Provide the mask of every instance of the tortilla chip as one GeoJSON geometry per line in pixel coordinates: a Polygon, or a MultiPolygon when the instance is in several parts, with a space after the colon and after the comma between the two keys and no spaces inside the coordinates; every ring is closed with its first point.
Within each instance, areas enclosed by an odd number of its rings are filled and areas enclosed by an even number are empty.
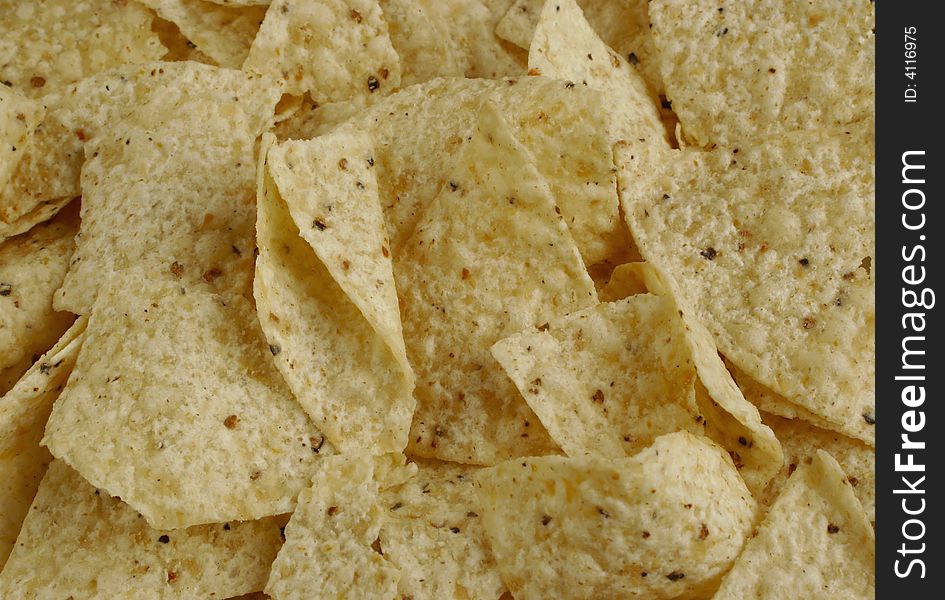
{"type": "MultiPolygon", "coordinates": [[[[650,0],[578,0],[578,4],[582,10],[587,21],[602,40],[621,56],[625,58],[640,71],[653,93],[662,94],[664,90],[658,67],[652,37],[650,33],[647,6],[650,0]]],[[[499,37],[527,50],[531,45],[545,0],[516,0],[496,26],[496,33],[499,37]]]]}
{"type": "Polygon", "coordinates": [[[818,415],[834,430],[872,443],[873,431],[862,432],[862,422],[874,422],[874,316],[873,281],[870,271],[873,252],[874,211],[871,132],[851,128],[850,135],[827,132],[798,132],[753,146],[707,152],[673,151],[658,163],[622,147],[616,150],[621,199],[631,232],[644,257],[669,277],[674,293],[712,333],[720,351],[737,367],[802,409],[818,415]]]}
{"type": "Polygon", "coordinates": [[[64,198],[58,200],[43,202],[38,205],[30,212],[18,218],[11,223],[6,223],[0,220],[0,244],[7,240],[30,230],[37,225],[48,221],[54,217],[60,210],[71,202],[72,198],[64,198]]]}
{"type": "Polygon", "coordinates": [[[713,598],[719,600],[753,598],[774,600],[789,597],[820,599],[851,598],[873,598],[875,594],[875,534],[843,471],[834,458],[818,449],[810,464],[801,464],[785,485],[783,490],[738,559],[713,598]]]}
{"type": "MultiPolygon", "coordinates": [[[[438,77],[464,77],[468,64],[451,32],[443,20],[438,18],[439,14],[434,2],[413,0],[380,0],[384,18],[388,25],[392,46],[400,58],[401,70],[401,85],[404,87],[425,82],[438,77]]],[[[521,69],[515,69],[514,74],[520,73],[521,69]]]]}
{"type": "Polygon", "coordinates": [[[685,136],[702,146],[735,144],[790,130],[836,128],[872,117],[874,101],[874,4],[855,0],[825,3],[795,1],[749,4],[736,0],[654,0],[648,7],[660,68],[668,96],[681,123],[685,136]]]}
{"type": "Polygon", "coordinates": [[[529,72],[585,85],[602,92],[614,138],[656,144],[667,144],[667,134],[660,117],[657,98],[648,89],[642,77],[626,59],[604,44],[591,27],[575,0],[551,0],[545,4],[533,36],[529,53],[529,72]]]}
{"type": "Polygon", "coordinates": [[[400,61],[391,43],[387,26],[377,0],[277,0],[270,6],[243,69],[284,79],[287,93],[299,95],[307,92],[316,103],[345,100],[354,96],[385,95],[399,87],[401,74],[400,61]]]}
{"type": "MultiPolygon", "coordinates": [[[[448,184],[448,173],[475,127],[468,115],[477,113],[486,100],[499,107],[512,128],[513,134],[534,158],[535,167],[547,181],[587,266],[609,259],[615,264],[625,261],[630,245],[619,214],[607,120],[599,92],[541,77],[528,77],[517,80],[500,81],[478,80],[438,80],[410,88],[383,99],[351,119],[355,125],[369,132],[375,141],[378,181],[395,263],[406,240],[415,229],[417,221],[442,188],[448,184]]],[[[285,129],[294,129],[290,138],[305,139],[326,133],[351,114],[343,106],[331,105],[305,115],[285,129]]]]}
{"type": "Polygon", "coordinates": [[[375,479],[375,460],[368,455],[344,454],[327,458],[321,462],[314,475],[312,486],[300,494],[297,508],[285,530],[286,542],[276,558],[264,592],[280,600],[311,598],[312,590],[317,590],[320,596],[328,598],[357,598],[387,600],[395,596],[400,573],[372,546],[378,538],[382,514],[377,504],[378,483],[375,479]]]}
{"type": "Polygon", "coordinates": [[[532,329],[497,342],[490,350],[557,444],[572,458],[588,454],[610,458],[630,456],[651,445],[658,436],[683,430],[702,435],[704,420],[696,403],[694,386],[696,374],[685,338],[686,332],[671,299],[644,293],[615,303],[602,304],[552,320],[537,329],[532,329]]]}
{"type": "Polygon", "coordinates": [[[297,494],[306,484],[320,453],[328,452],[321,435],[294,400],[274,367],[251,304],[241,296],[223,297],[174,281],[158,282],[155,275],[134,270],[106,281],[92,310],[84,344],[74,372],[51,414],[44,441],[54,456],[64,459],[93,484],[126,501],[157,528],[180,528],[204,523],[254,519],[292,511],[297,494]]]}
{"type": "Polygon", "coordinates": [[[195,44],[186,38],[175,23],[156,16],[152,23],[152,28],[167,51],[162,60],[167,61],[194,61],[212,65],[217,65],[216,61],[197,49],[195,44]]]}
{"type": "MultiPolygon", "coordinates": [[[[254,243],[254,148],[257,131],[236,103],[217,103],[201,97],[181,97],[171,94],[154,98],[95,139],[87,149],[88,158],[82,170],[82,221],[75,255],[62,287],[56,294],[56,307],[87,315],[101,282],[121,271],[136,266],[163,271],[178,278],[183,285],[198,284],[216,292],[248,293],[252,279],[254,243]]],[[[277,90],[264,99],[270,107],[275,105],[277,90]]]]}
{"type": "Polygon", "coordinates": [[[824,450],[836,459],[847,475],[847,479],[871,522],[875,522],[875,450],[862,442],[837,433],[818,428],[801,419],[787,419],[762,412],[764,422],[772,428],[783,447],[785,458],[784,466],[758,498],[760,504],[765,507],[771,506],[780,493],[791,474],[802,464],[809,464],[818,450],[824,450]]]}
{"type": "MultiPolygon", "coordinates": [[[[98,74],[67,88],[60,103],[50,108],[44,121],[27,143],[23,156],[9,185],[0,189],[0,220],[11,222],[35,209],[42,202],[63,198],[73,198],[80,195],[80,173],[84,159],[83,146],[106,129],[147,103],[163,97],[169,102],[183,97],[195,100],[204,97],[206,102],[238,104],[250,119],[251,129],[258,133],[271,127],[272,107],[281,92],[271,83],[235,70],[223,69],[191,62],[161,62],[137,66],[130,66],[98,74]]],[[[177,118],[185,118],[175,111],[177,118]]]]}
{"type": "Polygon", "coordinates": [[[548,456],[510,461],[479,472],[476,478],[484,521],[502,577],[515,598],[574,598],[633,597],[660,598],[693,597],[710,592],[735,559],[745,539],[750,535],[755,503],[725,452],[703,438],[680,432],[658,438],[650,448],[633,457],[610,461],[594,457],[570,458],[548,456]]]}
{"type": "Polygon", "coordinates": [[[160,17],[177,25],[181,33],[195,45],[197,49],[209,57],[221,67],[239,69],[245,61],[266,13],[266,8],[261,6],[223,6],[200,0],[138,0],[145,5],[154,10],[160,17]]]}
{"type": "Polygon", "coordinates": [[[78,207],[74,206],[61,213],[53,220],[35,227],[28,232],[14,237],[0,244],[0,369],[5,369],[47,351],[74,321],[74,315],[55,311],[52,306],[53,294],[63,281],[75,243],[74,236],[78,228],[78,207]]]}
{"type": "Polygon", "coordinates": [[[487,103],[480,113],[475,131],[463,145],[457,162],[448,173],[449,182],[429,208],[406,245],[396,272],[408,356],[417,376],[417,407],[411,432],[410,453],[420,456],[477,464],[490,464],[515,456],[547,453],[555,449],[550,437],[487,350],[498,339],[561,314],[597,303],[595,290],[547,186],[531,162],[526,149],[513,138],[506,122],[495,107],[487,103]]]}
{"type": "Polygon", "coordinates": [[[640,269],[643,263],[633,262],[618,265],[612,272],[605,286],[598,292],[602,302],[612,302],[635,295],[646,293],[647,289],[644,277],[640,269]]]}
{"type": "Polygon", "coordinates": [[[255,295],[262,325],[278,368],[307,413],[341,451],[361,449],[376,453],[404,450],[416,400],[412,398],[413,374],[407,362],[390,254],[373,172],[373,151],[368,136],[348,130],[340,130],[308,142],[292,142],[270,148],[258,204],[257,236],[260,253],[256,268],[255,295]]]}
{"type": "Polygon", "coordinates": [[[26,141],[33,133],[45,114],[45,107],[42,103],[30,99],[18,93],[4,85],[0,85],[0,189],[6,186],[10,179],[15,167],[23,153],[26,141]]]}
{"type": "Polygon", "coordinates": [[[152,530],[141,516],[121,501],[95,489],[62,461],[52,462],[26,519],[14,550],[0,578],[0,594],[4,597],[108,598],[113,599],[227,597],[260,589],[264,584],[271,564],[281,544],[280,527],[286,523],[285,517],[271,517],[257,521],[212,524],[174,531],[152,530]]]}
{"type": "Polygon", "coordinates": [[[0,398],[0,493],[0,572],[9,555],[52,456],[40,443],[48,416],[75,363],[87,320],[81,317],[47,353],[38,360],[11,390],[0,398]]]}
{"type": "Polygon", "coordinates": [[[381,490],[379,498],[380,508],[384,511],[380,535],[380,546],[385,558],[402,572],[398,589],[401,597],[417,600],[436,600],[446,598],[465,598],[480,600],[497,600],[505,590],[481,518],[473,480],[477,468],[463,465],[419,459],[416,474],[404,483],[381,490]]]}
{"type": "Polygon", "coordinates": [[[135,1],[119,2],[101,2],[66,0],[41,0],[25,3],[18,0],[0,0],[0,31],[5,32],[0,42],[0,80],[22,95],[43,100],[49,106],[68,85],[98,72],[125,64],[139,64],[160,59],[164,52],[157,36],[151,30],[151,14],[135,1]]]}

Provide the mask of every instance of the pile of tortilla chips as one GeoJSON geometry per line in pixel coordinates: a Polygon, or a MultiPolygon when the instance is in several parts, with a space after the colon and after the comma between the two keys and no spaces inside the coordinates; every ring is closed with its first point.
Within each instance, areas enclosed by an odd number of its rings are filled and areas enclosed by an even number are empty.
{"type": "Polygon", "coordinates": [[[874,372],[872,3],[765,0],[0,0],[0,598],[546,599],[872,598],[874,591],[874,372]]]}

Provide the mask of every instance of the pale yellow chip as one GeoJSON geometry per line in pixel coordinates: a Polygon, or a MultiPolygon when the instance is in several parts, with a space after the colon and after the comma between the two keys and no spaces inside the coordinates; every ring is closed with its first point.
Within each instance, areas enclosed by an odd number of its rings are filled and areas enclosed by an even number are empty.
{"type": "Polygon", "coordinates": [[[223,297],[172,281],[156,282],[151,274],[135,269],[105,283],[91,313],[85,341],[76,366],[51,415],[44,440],[54,456],[64,459],[93,484],[123,499],[157,528],[180,528],[203,523],[254,519],[291,511],[315,464],[330,448],[292,397],[274,366],[251,304],[240,296],[223,297]]]}
{"type": "MultiPolygon", "coordinates": [[[[444,21],[438,18],[439,13],[434,2],[413,0],[379,0],[384,18],[388,25],[391,42],[400,59],[401,69],[401,85],[404,87],[425,82],[438,77],[464,77],[468,64],[461,52],[458,44],[444,21]]],[[[512,74],[518,74],[521,69],[515,69],[512,74]]]]}
{"type": "Polygon", "coordinates": [[[554,200],[524,147],[513,138],[508,125],[495,107],[487,103],[479,115],[474,133],[463,143],[457,162],[448,173],[448,184],[428,208],[395,267],[408,355],[417,376],[417,406],[408,448],[415,455],[476,464],[490,464],[514,456],[542,454],[555,450],[553,442],[488,350],[491,345],[507,335],[565,313],[595,304],[597,295],[563,219],[556,212],[554,200]]]}
{"type": "Polygon", "coordinates": [[[251,47],[266,13],[265,6],[223,6],[200,0],[139,0],[145,5],[154,10],[160,17],[177,25],[181,33],[195,45],[197,49],[210,58],[222,67],[237,69],[241,67],[249,54],[251,47]]]}
{"type": "Polygon", "coordinates": [[[373,152],[368,136],[347,130],[340,130],[309,142],[294,142],[270,148],[258,198],[257,240],[259,251],[254,289],[260,321],[279,369],[307,413],[341,451],[360,449],[375,453],[404,450],[416,400],[412,397],[413,375],[406,356],[391,260],[373,173],[373,152]]]}
{"type": "Polygon", "coordinates": [[[38,205],[28,213],[19,217],[11,223],[6,223],[0,220],[0,244],[8,239],[26,232],[30,230],[37,225],[48,221],[54,217],[61,210],[71,202],[72,198],[64,198],[52,201],[43,202],[38,205]]]}
{"type": "Polygon", "coordinates": [[[400,573],[374,547],[380,531],[382,514],[378,504],[378,482],[375,478],[375,459],[369,455],[343,454],[324,459],[315,472],[311,487],[300,493],[298,506],[285,530],[286,542],[275,560],[265,591],[276,600],[303,600],[311,597],[314,589],[320,597],[388,600],[395,597],[400,573]]]}
{"type": "Polygon", "coordinates": [[[71,206],[49,222],[38,225],[27,232],[0,243],[0,371],[44,353],[50,348],[73,321],[74,315],[56,311],[53,307],[53,295],[62,283],[75,245],[74,237],[78,229],[78,206],[71,206]]]}
{"type": "MultiPolygon", "coordinates": [[[[184,285],[199,284],[213,291],[247,293],[252,282],[255,169],[254,146],[258,130],[236,102],[218,103],[183,92],[153,98],[119,123],[111,125],[87,149],[88,159],[82,169],[82,221],[75,254],[62,288],[57,292],[55,307],[87,315],[101,282],[124,270],[139,266],[173,275],[184,285]]],[[[279,92],[274,88],[264,99],[272,108],[279,92]]]]}
{"type": "Polygon", "coordinates": [[[257,521],[209,524],[181,530],[155,530],[136,512],[122,501],[96,489],[62,461],[56,459],[50,466],[24,524],[15,548],[0,577],[0,597],[23,598],[151,599],[223,598],[262,589],[271,564],[281,545],[280,527],[286,523],[285,517],[271,517],[257,521]]]}
{"type": "Polygon", "coordinates": [[[486,533],[476,495],[473,478],[479,468],[418,458],[416,474],[404,483],[380,490],[379,501],[383,516],[379,540],[384,557],[402,572],[397,592],[403,597],[418,600],[438,600],[446,598],[467,598],[471,600],[497,600],[505,590],[486,533]]]}
{"type": "Polygon", "coordinates": [[[667,94],[682,125],[684,136],[701,146],[732,144],[795,129],[838,128],[852,122],[872,119],[874,99],[874,3],[849,0],[828,3],[793,0],[785,2],[746,3],[739,0],[655,0],[649,4],[652,33],[667,94]]]}
{"type": "Polygon", "coordinates": [[[755,503],[727,455],[704,438],[681,432],[661,437],[650,448],[633,457],[610,461],[597,458],[540,457],[514,460],[480,471],[476,478],[485,524],[502,577],[515,598],[593,598],[640,597],[651,598],[706,597],[731,565],[751,531],[755,503]]]}
{"type": "MultiPolygon", "coordinates": [[[[59,103],[49,108],[42,124],[30,139],[9,185],[0,189],[0,219],[10,222],[32,211],[43,202],[80,195],[80,172],[84,159],[83,147],[108,127],[148,103],[164,97],[168,103],[183,97],[196,101],[203,97],[207,103],[224,103],[241,107],[250,120],[250,128],[257,134],[269,128],[273,119],[272,108],[281,93],[274,83],[235,70],[218,68],[193,62],[160,62],[143,65],[129,66],[97,74],[68,87],[59,103]]],[[[187,118],[175,111],[177,118],[187,118]]]]}
{"type": "MultiPolygon", "coordinates": [[[[663,84],[660,76],[651,34],[650,33],[647,6],[650,0],[578,0],[578,4],[583,11],[585,17],[597,34],[606,44],[638,69],[653,92],[663,94],[663,84]]],[[[499,37],[527,50],[530,46],[546,0],[516,0],[496,26],[496,33],[499,37]]]]}
{"type": "Polygon", "coordinates": [[[529,52],[529,73],[569,81],[601,91],[614,140],[630,140],[637,143],[667,144],[667,135],[660,117],[656,96],[648,88],[642,77],[628,61],[606,45],[593,30],[575,0],[549,0],[544,6],[533,36],[529,52]]]}
{"type": "Polygon", "coordinates": [[[863,424],[874,422],[874,307],[872,274],[874,216],[872,131],[856,128],[846,131],[800,132],[770,139],[762,144],[704,152],[682,151],[666,153],[659,162],[627,148],[616,149],[621,199],[632,234],[644,257],[668,276],[674,293],[711,332],[719,349],[733,364],[801,409],[820,416],[829,428],[872,443],[873,430],[863,431],[863,424]]]}
{"type": "Polygon", "coordinates": [[[45,106],[40,102],[29,98],[0,83],[0,190],[7,185],[14,171],[14,167],[19,161],[24,152],[27,139],[31,136],[45,115],[45,106]]]}
{"type": "Polygon", "coordinates": [[[0,5],[0,31],[4,32],[0,44],[0,80],[22,95],[44,100],[47,105],[53,102],[68,85],[101,71],[125,64],[139,64],[160,59],[165,51],[158,38],[151,30],[152,15],[135,0],[102,2],[94,0],[42,0],[31,2],[16,0],[1,0],[0,5]]]}
{"type": "Polygon", "coordinates": [[[762,413],[764,422],[771,427],[783,447],[785,459],[783,468],[758,497],[759,503],[764,506],[771,506],[780,493],[791,474],[802,464],[809,464],[818,450],[824,450],[836,459],[847,476],[847,479],[871,522],[875,522],[875,450],[863,442],[840,434],[819,428],[801,419],[787,419],[770,414],[762,413]]]}
{"type": "Polygon", "coordinates": [[[48,416],[75,363],[87,320],[81,317],[49,351],[36,362],[9,392],[0,397],[0,500],[0,572],[9,555],[48,465],[53,460],[48,450],[40,445],[48,416]]]}
{"type": "Polygon", "coordinates": [[[871,598],[875,597],[875,535],[868,519],[855,495],[846,475],[833,457],[819,449],[808,464],[801,464],[784,486],[783,490],[763,520],[713,598],[719,600],[752,598],[778,600],[788,597],[830,600],[871,598]]]}
{"type": "Polygon", "coordinates": [[[530,329],[497,342],[490,350],[554,440],[569,456],[578,457],[587,454],[609,458],[629,456],[649,446],[661,435],[683,430],[701,435],[704,429],[704,419],[696,402],[695,389],[696,373],[686,339],[686,331],[671,299],[643,293],[614,303],[605,303],[552,320],[536,329],[530,329]]]}
{"type": "Polygon", "coordinates": [[[618,265],[611,273],[607,282],[599,292],[599,296],[602,302],[613,302],[634,295],[648,292],[641,268],[645,263],[633,262],[618,265]]]}
{"type": "Polygon", "coordinates": [[[245,70],[284,79],[287,93],[298,95],[308,93],[315,102],[341,101],[358,96],[385,95],[399,87],[401,74],[400,60],[392,45],[387,25],[377,0],[275,0],[269,9],[244,66],[245,70]]]}
{"type": "Polygon", "coordinates": [[[174,23],[156,16],[151,27],[159,37],[162,44],[167,50],[162,60],[167,61],[193,61],[213,65],[218,63],[196,48],[195,44],[186,38],[181,32],[179,27],[174,23]]]}
{"type": "Polygon", "coordinates": [[[539,77],[527,77],[516,80],[499,81],[460,79],[437,80],[413,87],[388,97],[352,117],[355,105],[328,105],[318,110],[304,112],[282,131],[293,139],[307,139],[334,129],[339,120],[350,119],[370,133],[375,141],[378,184],[385,203],[385,216],[396,263],[400,249],[428,205],[449,182],[447,175],[475,125],[469,115],[476,114],[486,100],[495,103],[510,124],[513,134],[532,156],[539,173],[545,178],[588,267],[605,260],[616,264],[628,260],[631,246],[619,214],[607,118],[599,92],[565,82],[539,77]]]}

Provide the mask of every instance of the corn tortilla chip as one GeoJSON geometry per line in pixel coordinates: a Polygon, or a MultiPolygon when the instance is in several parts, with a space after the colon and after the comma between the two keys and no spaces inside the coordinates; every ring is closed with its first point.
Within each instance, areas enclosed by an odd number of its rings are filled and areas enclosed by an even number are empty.
{"type": "MultiPolygon", "coordinates": [[[[537,171],[545,178],[588,267],[609,259],[614,265],[629,259],[630,244],[619,214],[606,116],[599,92],[542,77],[527,77],[516,80],[499,81],[442,79],[415,86],[383,99],[352,120],[371,134],[375,141],[377,176],[395,261],[425,208],[448,183],[446,175],[465,145],[461,142],[471,135],[475,123],[467,115],[476,114],[484,102],[490,101],[500,108],[520,143],[532,154],[537,171]]],[[[321,110],[302,116],[291,137],[305,139],[328,132],[336,125],[337,117],[323,119],[321,110]]],[[[339,105],[327,105],[330,114],[346,113],[339,105]]]]}
{"type": "Polygon", "coordinates": [[[0,80],[22,95],[43,100],[48,106],[65,87],[95,73],[125,64],[140,64],[160,59],[164,52],[157,36],[151,30],[152,15],[135,0],[116,2],[100,2],[89,0],[40,0],[29,2],[17,0],[1,0],[0,5],[0,31],[5,32],[0,42],[0,80]]]}
{"type": "Polygon", "coordinates": [[[37,225],[48,221],[54,217],[60,210],[71,202],[72,198],[63,198],[54,201],[42,202],[27,214],[21,216],[11,223],[6,223],[0,220],[0,244],[13,237],[17,236],[30,230],[37,225]]]}
{"type": "Polygon", "coordinates": [[[470,466],[429,460],[417,459],[415,475],[402,484],[381,489],[379,497],[383,518],[379,539],[384,557],[401,571],[398,591],[401,597],[417,600],[437,600],[443,598],[465,598],[480,600],[497,600],[505,590],[487,538],[476,496],[473,478],[478,469],[470,466]]]}
{"type": "Polygon", "coordinates": [[[304,487],[320,454],[330,451],[319,432],[296,403],[271,362],[271,354],[258,327],[252,305],[241,296],[223,297],[173,281],[155,281],[155,275],[134,270],[106,282],[94,306],[78,363],[49,420],[44,441],[54,456],[65,460],[94,485],[122,498],[157,528],[180,528],[204,523],[254,519],[292,511],[297,493],[304,487]]]}
{"type": "Polygon", "coordinates": [[[241,67],[249,54],[251,46],[266,13],[266,8],[261,6],[223,6],[200,0],[139,0],[145,5],[154,10],[160,17],[177,25],[181,33],[188,39],[202,52],[222,67],[237,69],[241,67]]]}
{"type": "Polygon", "coordinates": [[[682,305],[691,307],[692,317],[707,326],[720,350],[734,365],[793,404],[824,419],[830,429],[873,443],[872,429],[862,433],[862,423],[875,420],[873,384],[874,311],[873,282],[870,270],[873,252],[873,185],[871,132],[855,128],[835,136],[828,132],[797,132],[756,145],[708,152],[673,151],[654,169],[654,161],[627,148],[616,149],[621,200],[633,237],[644,257],[666,275],[682,305]]]}
{"type": "Polygon", "coordinates": [[[657,439],[653,446],[633,457],[609,461],[594,457],[568,458],[551,456],[514,460],[480,471],[476,478],[485,524],[502,577],[515,598],[566,598],[639,597],[654,598],[697,597],[711,590],[735,559],[745,539],[750,535],[755,504],[724,451],[704,439],[681,431],[657,439]]]}
{"type": "Polygon", "coordinates": [[[786,419],[772,414],[762,413],[763,421],[771,427],[783,447],[785,459],[783,468],[757,498],[762,506],[771,506],[780,493],[791,474],[802,464],[809,464],[818,450],[824,450],[836,459],[847,476],[847,479],[871,522],[875,522],[875,450],[863,442],[815,426],[802,419],[786,419]]]}
{"type": "Polygon", "coordinates": [[[168,50],[161,60],[166,61],[193,61],[211,65],[217,65],[216,61],[197,49],[195,44],[186,38],[175,23],[156,16],[152,23],[152,29],[158,36],[162,45],[168,50]]]}
{"type": "Polygon", "coordinates": [[[684,135],[700,146],[729,145],[794,129],[835,128],[869,118],[874,110],[874,4],[855,0],[826,3],[800,1],[747,3],[736,0],[655,0],[649,4],[652,33],[667,94],[682,125],[684,135]],[[823,56],[834,57],[825,64],[823,56]]]}
{"type": "MultiPolygon", "coordinates": [[[[76,251],[62,287],[56,294],[56,307],[87,315],[102,280],[133,266],[144,266],[175,275],[184,285],[198,284],[218,292],[247,293],[252,281],[255,164],[254,149],[256,134],[249,119],[236,103],[214,103],[202,98],[181,98],[171,94],[154,98],[100,136],[87,148],[88,158],[82,170],[82,221],[76,251]]],[[[269,94],[270,107],[275,104],[276,96],[269,94]]]]}
{"type": "Polygon", "coordinates": [[[271,563],[281,545],[280,527],[286,523],[285,517],[269,517],[258,521],[209,524],[181,530],[155,530],[136,512],[118,499],[96,489],[62,461],[56,459],[50,466],[24,524],[15,548],[0,578],[0,594],[4,597],[126,599],[152,599],[227,597],[260,589],[264,585],[271,563]]]}
{"type": "Polygon", "coordinates": [[[787,482],[783,490],[730,571],[725,577],[714,599],[718,600],[752,598],[773,599],[792,597],[817,599],[856,598],[873,598],[875,594],[875,538],[873,530],[843,471],[832,456],[818,449],[810,464],[801,464],[787,482]]]}
{"type": "Polygon", "coordinates": [[[0,85],[0,189],[6,186],[12,175],[15,166],[23,154],[26,140],[31,136],[45,115],[45,106],[41,103],[22,95],[4,85],[0,85]]]}
{"type": "Polygon", "coordinates": [[[75,363],[87,320],[81,317],[49,351],[37,361],[11,390],[0,398],[0,495],[0,572],[9,555],[48,465],[53,460],[48,450],[40,445],[48,416],[75,363]]]}
{"type": "MultiPolygon", "coordinates": [[[[434,2],[411,0],[380,0],[380,5],[387,23],[392,46],[400,58],[401,68],[401,85],[404,87],[425,82],[438,77],[464,77],[468,64],[457,41],[453,37],[445,22],[437,18],[439,15],[434,2]]],[[[513,74],[518,74],[521,69],[516,69],[513,74]]]]}
{"type": "Polygon", "coordinates": [[[532,329],[497,342],[490,350],[554,440],[568,456],[577,457],[588,454],[609,458],[629,456],[651,445],[657,437],[683,429],[701,436],[705,425],[695,398],[696,373],[685,339],[686,333],[672,300],[643,293],[615,303],[605,303],[552,320],[538,329],[532,329]]]}
{"type": "Polygon", "coordinates": [[[581,84],[601,91],[605,102],[613,136],[617,139],[632,140],[639,143],[666,144],[667,136],[660,117],[656,96],[649,91],[642,77],[626,59],[604,44],[588,23],[575,0],[550,0],[545,4],[533,36],[529,52],[529,72],[581,84]]]}
{"type": "Polygon", "coordinates": [[[619,265],[613,270],[608,281],[598,293],[602,302],[613,302],[630,296],[647,292],[647,288],[641,268],[644,264],[636,261],[619,265]]]}
{"type": "Polygon", "coordinates": [[[169,102],[184,97],[194,100],[204,97],[207,102],[238,104],[250,119],[251,129],[257,133],[269,128],[272,120],[272,105],[280,93],[273,83],[235,70],[218,68],[193,62],[160,62],[121,68],[97,74],[67,88],[61,101],[49,109],[43,122],[29,140],[11,181],[6,188],[0,188],[0,219],[10,222],[34,209],[43,202],[63,198],[73,198],[80,195],[80,172],[84,159],[83,146],[103,131],[143,105],[157,98],[167,97],[169,102]]]}
{"type": "Polygon", "coordinates": [[[596,294],[562,218],[556,212],[554,200],[523,146],[513,138],[507,123],[494,106],[487,103],[480,113],[476,129],[465,143],[441,193],[431,205],[406,244],[396,272],[407,352],[417,376],[417,405],[408,448],[413,455],[476,464],[490,464],[515,456],[546,453],[555,449],[552,440],[487,349],[500,338],[558,315],[596,303],[596,294]]]}
{"type": "Polygon", "coordinates": [[[278,368],[307,413],[341,451],[361,449],[376,453],[404,450],[416,400],[412,398],[413,374],[407,361],[390,257],[373,171],[371,141],[363,134],[340,130],[309,142],[294,142],[270,148],[258,198],[257,240],[260,248],[254,289],[260,320],[278,368]]]}
{"type": "Polygon", "coordinates": [[[378,538],[381,524],[381,512],[378,506],[378,483],[375,479],[375,459],[368,455],[343,454],[324,459],[314,474],[312,486],[300,494],[297,508],[285,530],[286,541],[272,566],[272,571],[265,591],[276,600],[304,599],[311,597],[312,590],[317,590],[321,598],[357,598],[385,600],[395,597],[400,573],[372,546],[378,538]]]}
{"type": "Polygon", "coordinates": [[[74,315],[54,310],[52,305],[54,293],[62,283],[74,248],[74,236],[78,228],[78,206],[72,206],[47,223],[38,225],[29,231],[0,243],[0,369],[5,369],[41,354],[50,348],[73,322],[74,315]]]}
{"type": "MultiPolygon", "coordinates": [[[[654,93],[663,94],[663,87],[650,31],[647,9],[648,0],[578,0],[578,4],[582,10],[586,19],[604,42],[638,69],[654,93]]],[[[526,50],[530,48],[534,33],[546,0],[516,0],[496,26],[496,35],[526,50]]]]}
{"type": "Polygon", "coordinates": [[[246,70],[284,79],[287,93],[298,95],[308,93],[315,102],[341,101],[356,96],[385,95],[399,87],[401,72],[400,61],[391,43],[386,22],[377,0],[276,0],[269,8],[244,66],[246,70]]]}

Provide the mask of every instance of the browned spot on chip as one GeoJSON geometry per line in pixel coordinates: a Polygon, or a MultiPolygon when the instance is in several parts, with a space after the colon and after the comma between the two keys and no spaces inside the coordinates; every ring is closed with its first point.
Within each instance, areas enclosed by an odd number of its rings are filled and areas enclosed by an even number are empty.
{"type": "Polygon", "coordinates": [[[358,23],[362,22],[363,18],[359,11],[352,9],[351,10],[349,14],[352,20],[353,20],[358,23]]]}
{"type": "Polygon", "coordinates": [[[326,510],[328,516],[333,516],[337,513],[338,509],[337,506],[331,506],[326,510]]]}
{"type": "Polygon", "coordinates": [[[466,280],[470,277],[470,272],[467,268],[463,268],[461,271],[461,278],[462,280],[466,280]]]}
{"type": "Polygon", "coordinates": [[[235,415],[229,415],[224,421],[224,426],[228,429],[235,429],[240,419],[235,415]]]}
{"type": "Polygon", "coordinates": [[[700,540],[704,540],[708,537],[709,533],[709,531],[705,523],[701,524],[700,532],[698,538],[700,540]]]}
{"type": "Polygon", "coordinates": [[[170,269],[171,273],[177,278],[181,278],[183,273],[184,267],[181,263],[175,261],[171,264],[170,269]]]}
{"type": "Polygon", "coordinates": [[[211,283],[220,276],[222,275],[222,270],[216,267],[212,267],[203,273],[202,277],[206,282],[211,283]]]}
{"type": "Polygon", "coordinates": [[[592,396],[592,399],[594,402],[601,403],[604,401],[604,395],[602,390],[598,389],[597,389],[592,396]]]}
{"type": "Polygon", "coordinates": [[[540,69],[536,68],[530,68],[527,73],[528,76],[539,76],[542,74],[541,73],[540,69]]]}
{"type": "Polygon", "coordinates": [[[338,163],[339,168],[342,170],[346,170],[348,162],[346,158],[341,158],[338,163]]]}
{"type": "Polygon", "coordinates": [[[39,76],[35,76],[30,79],[30,84],[34,87],[39,88],[43,87],[46,83],[45,78],[39,76]]]}

